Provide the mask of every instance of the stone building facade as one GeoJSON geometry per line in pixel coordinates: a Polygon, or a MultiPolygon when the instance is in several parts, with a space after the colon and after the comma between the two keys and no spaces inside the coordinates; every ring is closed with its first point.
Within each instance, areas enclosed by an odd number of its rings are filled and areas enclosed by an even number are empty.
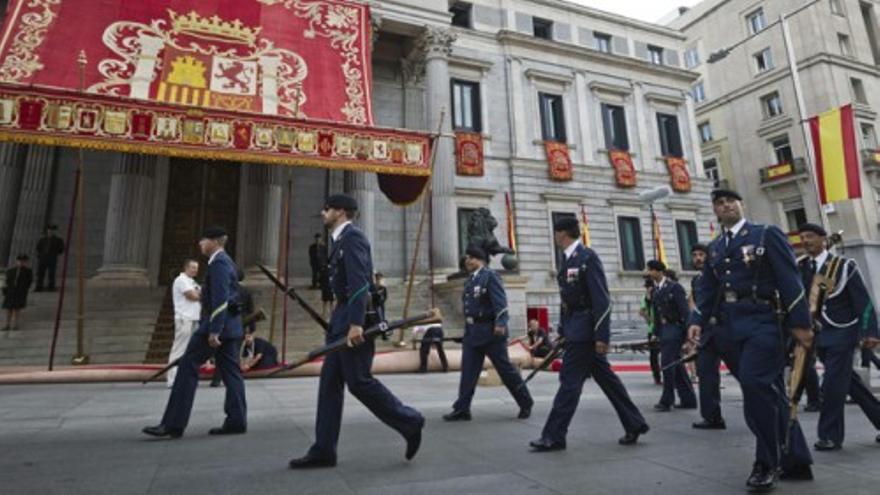
{"type": "MultiPolygon", "coordinates": [[[[708,238],[711,213],[708,197],[713,182],[705,179],[691,89],[699,75],[682,66],[686,38],[681,32],[557,0],[475,0],[468,2],[382,0],[374,3],[373,97],[376,125],[425,130],[442,129],[433,177],[432,228],[417,264],[420,277],[427,275],[429,258],[438,283],[456,270],[463,243],[461,224],[470,210],[485,206],[500,222],[495,235],[505,240],[505,192],[513,206],[525,307],[548,309],[552,320],[557,304],[552,220],[560,215],[589,215],[592,245],[602,257],[615,301],[616,321],[634,320],[642,290],[641,265],[652,256],[651,223],[646,206],[636,199],[639,193],[671,182],[663,153],[678,154],[687,162],[692,180],[692,192],[674,194],[655,205],[670,266],[688,276],[688,245],[708,238]],[[453,126],[479,132],[484,138],[485,172],[482,177],[456,176],[453,126]],[[543,142],[548,137],[567,143],[573,164],[573,181],[550,181],[543,142]],[[617,188],[607,151],[615,143],[631,152],[639,184],[633,188],[617,188]],[[461,101],[462,88],[471,96],[461,101]]],[[[327,192],[348,191],[362,204],[359,222],[372,240],[376,267],[397,284],[405,278],[414,255],[422,201],[403,207],[392,205],[380,191],[373,175],[316,169],[215,162],[85,151],[86,264],[90,286],[167,284],[181,257],[191,255],[198,230],[205,224],[223,224],[233,232],[233,256],[247,269],[259,262],[272,266],[278,263],[283,199],[290,188],[291,243],[288,262],[296,279],[304,284],[309,275],[307,249],[314,233],[321,231],[319,212],[327,192]]],[[[0,259],[7,261],[19,252],[32,252],[43,226],[49,221],[67,227],[77,150],[1,144],[0,153],[0,259]]],[[[526,308],[516,307],[517,317],[522,322],[526,308]]]]}

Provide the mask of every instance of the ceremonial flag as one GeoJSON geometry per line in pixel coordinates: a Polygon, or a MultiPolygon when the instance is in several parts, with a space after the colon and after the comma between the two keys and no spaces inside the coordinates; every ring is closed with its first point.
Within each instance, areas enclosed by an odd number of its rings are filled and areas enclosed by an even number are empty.
{"type": "Polygon", "coordinates": [[[664,246],[662,241],[660,227],[659,222],[656,215],[652,211],[652,216],[653,230],[655,246],[655,252],[658,260],[667,265],[667,261],[664,246]]]}
{"type": "Polygon", "coordinates": [[[861,198],[860,175],[852,105],[847,105],[809,119],[816,160],[816,175],[821,204],[826,204],[843,200],[861,198]]]}
{"type": "Polygon", "coordinates": [[[709,230],[710,232],[710,240],[714,240],[716,238],[717,234],[715,227],[714,222],[710,222],[709,230]]]}
{"type": "Polygon", "coordinates": [[[587,247],[591,247],[591,241],[589,227],[589,220],[587,214],[583,205],[581,205],[581,231],[582,241],[583,245],[587,247]]]}
{"type": "Polygon", "coordinates": [[[510,199],[509,193],[505,193],[505,197],[506,213],[508,229],[508,244],[509,248],[515,252],[517,252],[515,229],[513,216],[510,199]]]}

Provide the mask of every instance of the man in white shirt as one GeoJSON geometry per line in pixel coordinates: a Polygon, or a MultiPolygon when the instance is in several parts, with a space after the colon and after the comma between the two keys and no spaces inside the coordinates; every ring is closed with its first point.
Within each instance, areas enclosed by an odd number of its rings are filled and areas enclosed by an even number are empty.
{"type": "MultiPolygon", "coordinates": [[[[200,297],[201,293],[200,287],[194,279],[198,272],[199,266],[198,262],[192,259],[184,261],[183,270],[173,283],[172,290],[172,296],[175,315],[174,319],[175,325],[175,338],[169,356],[169,363],[181,357],[185,350],[192,335],[198,327],[201,311],[200,297]]],[[[167,374],[167,384],[169,388],[173,385],[178,367],[172,367],[167,374]]]]}

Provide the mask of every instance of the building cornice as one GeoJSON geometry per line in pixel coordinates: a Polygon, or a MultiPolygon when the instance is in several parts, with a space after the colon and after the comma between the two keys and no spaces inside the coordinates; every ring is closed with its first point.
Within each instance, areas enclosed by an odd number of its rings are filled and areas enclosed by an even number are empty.
{"type": "Polygon", "coordinates": [[[681,31],[660,25],[646,22],[582,5],[577,4],[564,0],[531,0],[531,3],[545,6],[560,10],[582,15],[588,18],[610,22],[619,26],[624,26],[659,35],[668,37],[672,40],[679,41],[685,41],[686,37],[681,31]]]}

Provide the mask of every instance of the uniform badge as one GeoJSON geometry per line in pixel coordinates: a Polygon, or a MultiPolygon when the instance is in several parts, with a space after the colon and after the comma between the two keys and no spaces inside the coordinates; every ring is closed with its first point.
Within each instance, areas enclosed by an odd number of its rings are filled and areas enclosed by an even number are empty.
{"type": "Polygon", "coordinates": [[[569,268],[566,272],[566,280],[568,283],[572,283],[578,279],[579,269],[580,268],[569,268]]]}
{"type": "Polygon", "coordinates": [[[477,285],[473,287],[473,296],[476,298],[480,296],[481,294],[481,287],[478,285],[477,285]]]}
{"type": "Polygon", "coordinates": [[[755,261],[756,255],[755,257],[756,252],[754,245],[747,245],[741,247],[743,257],[743,261],[744,261],[746,265],[751,265],[755,261]]]}

